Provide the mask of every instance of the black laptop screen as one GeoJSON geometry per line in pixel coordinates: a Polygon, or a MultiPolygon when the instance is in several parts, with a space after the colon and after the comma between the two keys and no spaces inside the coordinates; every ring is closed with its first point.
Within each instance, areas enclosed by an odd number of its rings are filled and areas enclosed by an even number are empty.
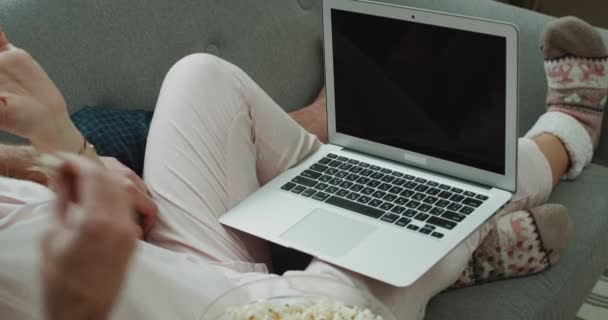
{"type": "Polygon", "coordinates": [[[332,9],[332,22],[336,124],[337,132],[500,174],[505,174],[506,54],[506,38],[394,19],[332,9]]]}

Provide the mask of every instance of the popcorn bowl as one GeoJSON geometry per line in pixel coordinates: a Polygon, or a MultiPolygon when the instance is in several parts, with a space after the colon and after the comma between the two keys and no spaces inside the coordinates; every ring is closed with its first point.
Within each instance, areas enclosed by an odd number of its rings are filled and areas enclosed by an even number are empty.
{"type": "Polygon", "coordinates": [[[397,320],[394,316],[381,302],[365,291],[328,277],[305,275],[274,277],[250,282],[229,290],[210,304],[203,312],[201,320],[300,320],[338,320],[342,319],[355,320],[397,320]]]}

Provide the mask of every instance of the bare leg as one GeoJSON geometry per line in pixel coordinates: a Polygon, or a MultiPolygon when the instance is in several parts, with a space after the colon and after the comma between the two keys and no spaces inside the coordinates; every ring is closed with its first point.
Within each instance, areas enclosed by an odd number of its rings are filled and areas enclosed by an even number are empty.
{"type": "Polygon", "coordinates": [[[533,140],[538,146],[541,151],[545,156],[551,168],[554,188],[558,184],[561,178],[566,172],[570,165],[570,158],[562,142],[555,136],[548,134],[543,134],[534,138],[533,140]]]}

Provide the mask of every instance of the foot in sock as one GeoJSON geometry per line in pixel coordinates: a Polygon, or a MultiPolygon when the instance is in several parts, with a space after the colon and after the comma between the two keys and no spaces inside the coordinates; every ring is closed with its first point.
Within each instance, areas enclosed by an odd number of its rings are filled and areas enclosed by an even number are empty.
{"type": "Polygon", "coordinates": [[[548,81],[547,111],[526,136],[532,138],[545,133],[552,134],[561,140],[569,154],[571,162],[571,167],[565,178],[574,178],[579,175],[583,168],[590,163],[593,156],[593,150],[597,147],[601,130],[604,106],[608,95],[608,52],[598,31],[592,26],[578,18],[566,17],[555,20],[548,24],[541,36],[541,47],[545,60],[545,68],[548,81]]]}
{"type": "Polygon", "coordinates": [[[452,287],[464,287],[476,284],[515,277],[519,277],[540,272],[548,268],[559,260],[560,253],[565,247],[570,237],[572,224],[566,208],[560,205],[549,204],[527,211],[516,211],[505,215],[497,220],[495,228],[487,235],[480,246],[474,253],[467,267],[463,272],[458,280],[452,287]]]}

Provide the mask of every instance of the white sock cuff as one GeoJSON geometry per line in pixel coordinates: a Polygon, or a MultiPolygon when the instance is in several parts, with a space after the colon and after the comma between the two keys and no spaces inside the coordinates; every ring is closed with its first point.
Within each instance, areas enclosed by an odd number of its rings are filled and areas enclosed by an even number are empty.
{"type": "Polygon", "coordinates": [[[582,124],[572,117],[562,112],[547,112],[539,118],[535,125],[530,130],[526,135],[527,138],[533,138],[546,133],[553,135],[561,140],[569,155],[570,159],[570,170],[561,178],[569,180],[575,179],[582,171],[586,166],[590,164],[593,157],[593,147],[591,139],[588,133],[585,129],[582,124]]]}

